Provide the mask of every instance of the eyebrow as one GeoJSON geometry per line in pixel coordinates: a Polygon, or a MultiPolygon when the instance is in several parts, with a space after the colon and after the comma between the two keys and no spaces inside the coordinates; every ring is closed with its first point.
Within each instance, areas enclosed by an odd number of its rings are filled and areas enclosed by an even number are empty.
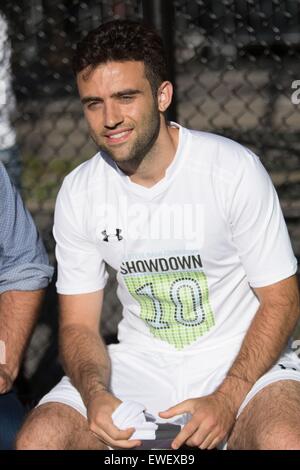
{"type": "MultiPolygon", "coordinates": [[[[113,98],[117,98],[121,97],[125,95],[133,95],[142,94],[142,91],[137,89],[126,89],[112,94],[111,97],[113,98]]],[[[84,104],[92,102],[103,102],[103,100],[101,97],[97,96],[86,96],[81,99],[82,104],[84,104]]]]}

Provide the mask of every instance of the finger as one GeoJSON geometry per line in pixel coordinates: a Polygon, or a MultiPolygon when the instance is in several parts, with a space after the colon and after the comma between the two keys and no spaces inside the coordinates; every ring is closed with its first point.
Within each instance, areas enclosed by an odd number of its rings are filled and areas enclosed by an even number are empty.
{"type": "Polygon", "coordinates": [[[98,439],[105,444],[105,445],[114,449],[129,449],[133,448],[138,447],[142,444],[140,440],[114,440],[106,433],[105,433],[102,429],[101,434],[97,434],[92,431],[92,435],[93,433],[97,439],[98,439]]]}
{"type": "Polygon", "coordinates": [[[123,440],[127,440],[132,436],[135,431],[135,429],[134,428],[130,428],[123,430],[121,430],[115,426],[112,422],[105,422],[107,423],[103,423],[102,428],[103,431],[111,437],[114,441],[123,440]]]}
{"type": "Polygon", "coordinates": [[[193,434],[186,442],[187,445],[193,447],[206,448],[207,443],[210,444],[212,440],[216,437],[218,432],[216,426],[212,425],[209,424],[209,422],[204,420],[199,425],[198,423],[198,427],[196,430],[193,434]]]}
{"type": "Polygon", "coordinates": [[[116,446],[114,447],[117,449],[132,449],[141,446],[142,442],[139,440],[130,440],[128,441],[116,441],[113,445],[112,447],[116,446]]]}
{"type": "Polygon", "coordinates": [[[214,430],[208,434],[204,439],[202,438],[199,442],[198,447],[203,450],[206,449],[208,449],[217,438],[218,438],[219,434],[216,430],[214,430]]]}
{"type": "Polygon", "coordinates": [[[209,450],[213,450],[211,449],[217,448],[217,447],[222,441],[223,440],[219,438],[221,437],[216,437],[218,438],[215,438],[212,442],[207,448],[209,450]]]}
{"type": "Polygon", "coordinates": [[[190,438],[198,428],[198,427],[197,423],[192,420],[190,420],[182,429],[171,444],[172,448],[176,450],[177,449],[186,442],[186,440],[190,438]]]}
{"type": "Polygon", "coordinates": [[[103,426],[103,428],[107,434],[109,434],[114,441],[127,440],[131,437],[135,430],[134,428],[123,429],[119,429],[113,424],[109,424],[108,422],[108,425],[104,428],[103,426]]]}
{"type": "Polygon", "coordinates": [[[186,412],[190,412],[192,411],[191,407],[192,408],[191,400],[186,400],[164,411],[160,412],[159,413],[160,416],[164,418],[169,418],[175,416],[179,414],[182,414],[186,412]]]}
{"type": "Polygon", "coordinates": [[[134,432],[135,430],[134,428],[130,428],[123,430],[121,430],[114,425],[111,419],[106,416],[102,419],[98,415],[97,421],[90,424],[90,430],[97,435],[101,437],[103,431],[107,435],[113,440],[128,440],[134,432]]]}

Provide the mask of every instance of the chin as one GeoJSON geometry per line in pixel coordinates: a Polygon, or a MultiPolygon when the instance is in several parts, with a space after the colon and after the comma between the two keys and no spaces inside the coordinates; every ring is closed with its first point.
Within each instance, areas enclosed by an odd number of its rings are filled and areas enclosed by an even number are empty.
{"type": "Polygon", "coordinates": [[[123,155],[116,155],[109,153],[110,157],[116,162],[126,162],[131,160],[132,158],[130,156],[126,155],[122,156],[123,155]]]}

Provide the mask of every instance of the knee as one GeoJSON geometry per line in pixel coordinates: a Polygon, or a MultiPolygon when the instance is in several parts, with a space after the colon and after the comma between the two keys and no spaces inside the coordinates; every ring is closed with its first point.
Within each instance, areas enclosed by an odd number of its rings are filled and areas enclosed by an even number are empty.
{"type": "Polygon", "coordinates": [[[15,449],[18,450],[37,450],[37,447],[33,436],[25,430],[21,429],[19,433],[17,435],[15,443],[15,449]]]}
{"type": "Polygon", "coordinates": [[[20,431],[17,435],[15,442],[15,450],[50,450],[49,442],[51,444],[51,439],[49,440],[46,429],[38,426],[32,426],[28,427],[26,426],[20,430],[20,431]]]}
{"type": "Polygon", "coordinates": [[[45,429],[42,431],[39,425],[29,418],[30,422],[26,421],[16,437],[15,444],[15,450],[36,450],[44,448],[41,441],[41,437],[44,435],[45,429]]]}
{"type": "Polygon", "coordinates": [[[32,411],[27,418],[24,423],[16,438],[15,445],[16,450],[44,450],[49,449],[49,442],[51,442],[51,434],[52,429],[49,423],[51,422],[47,417],[48,413],[47,412],[48,410],[43,407],[43,409],[38,408],[32,411]]]}

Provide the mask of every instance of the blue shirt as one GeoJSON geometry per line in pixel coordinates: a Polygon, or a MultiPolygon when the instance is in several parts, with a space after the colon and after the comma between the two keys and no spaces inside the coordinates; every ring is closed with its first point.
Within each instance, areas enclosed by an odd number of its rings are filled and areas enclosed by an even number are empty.
{"type": "Polygon", "coordinates": [[[44,247],[31,216],[25,207],[19,194],[11,183],[4,167],[0,162],[0,294],[6,291],[13,290],[26,290],[30,291],[40,289],[46,287],[49,283],[53,274],[53,269],[49,264],[48,258],[44,247]]]}

